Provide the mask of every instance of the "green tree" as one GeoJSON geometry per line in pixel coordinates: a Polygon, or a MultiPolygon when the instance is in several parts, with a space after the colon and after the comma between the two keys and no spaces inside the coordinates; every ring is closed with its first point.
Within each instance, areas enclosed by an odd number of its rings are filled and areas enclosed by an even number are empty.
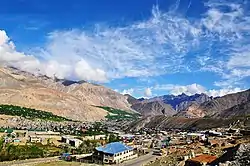
{"type": "Polygon", "coordinates": [[[116,135],[112,134],[110,134],[108,140],[109,143],[113,142],[117,142],[120,141],[118,137],[116,135]]]}

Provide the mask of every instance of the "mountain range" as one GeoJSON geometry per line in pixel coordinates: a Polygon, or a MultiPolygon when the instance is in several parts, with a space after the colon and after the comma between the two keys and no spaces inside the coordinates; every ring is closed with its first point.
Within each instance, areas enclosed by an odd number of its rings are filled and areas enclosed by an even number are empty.
{"type": "Polygon", "coordinates": [[[104,119],[108,112],[100,107],[101,106],[124,110],[128,112],[138,112],[143,116],[155,116],[162,115],[172,117],[201,118],[205,117],[214,118],[230,118],[236,116],[245,116],[250,114],[249,106],[250,108],[250,90],[218,97],[211,97],[204,94],[195,94],[190,96],[183,94],[175,96],[173,95],[168,95],[160,96],[148,99],[141,98],[137,99],[129,95],[123,95],[113,90],[103,86],[90,83],[83,81],[75,81],[48,77],[43,75],[36,75],[11,67],[2,67],[0,70],[0,104],[5,104],[14,105],[42,110],[51,112],[54,114],[75,120],[86,121],[94,121],[104,119]]]}
{"type": "Polygon", "coordinates": [[[91,84],[84,81],[78,81],[62,80],[54,78],[50,78],[46,76],[42,75],[34,75],[30,73],[19,70],[15,68],[9,67],[0,68],[0,104],[5,104],[14,105],[31,108],[52,112],[53,114],[58,115],[69,118],[74,120],[87,121],[93,121],[97,120],[104,119],[108,112],[96,106],[108,106],[114,108],[125,110],[130,112],[133,111],[130,107],[126,97],[110,89],[100,85],[91,84]]]}
{"type": "Polygon", "coordinates": [[[182,94],[177,96],[171,95],[167,95],[155,97],[150,99],[146,99],[140,100],[133,98],[132,96],[126,95],[128,97],[128,101],[132,106],[130,107],[139,112],[143,115],[147,116],[148,115],[165,115],[172,116],[193,118],[212,117],[216,118],[219,117],[226,117],[239,116],[246,115],[250,113],[249,107],[250,97],[250,89],[245,91],[214,98],[207,95],[203,93],[201,94],[197,94],[189,96],[185,94],[182,94]]]}

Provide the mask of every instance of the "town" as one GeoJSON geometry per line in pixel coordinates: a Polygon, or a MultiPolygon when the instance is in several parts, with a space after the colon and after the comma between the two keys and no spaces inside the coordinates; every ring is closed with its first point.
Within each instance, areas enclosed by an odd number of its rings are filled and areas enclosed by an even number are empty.
{"type": "MultiPolygon", "coordinates": [[[[29,158],[36,158],[45,157],[45,160],[36,162],[52,162],[50,157],[54,157],[53,162],[61,161],[75,163],[95,164],[126,165],[145,165],[149,166],[164,165],[192,166],[207,165],[217,165],[226,166],[238,153],[247,154],[250,150],[250,130],[235,128],[217,128],[206,130],[191,130],[187,131],[178,129],[160,130],[153,128],[143,128],[138,131],[129,131],[124,124],[130,123],[126,120],[114,121],[107,121],[91,123],[85,123],[80,126],[76,127],[74,132],[64,135],[66,129],[61,128],[60,132],[55,128],[51,130],[38,131],[38,130],[2,128],[0,134],[2,138],[1,146],[9,147],[11,145],[19,147],[26,146],[36,146],[47,150],[42,152],[37,150],[30,156],[24,153],[18,156],[10,153],[11,157],[6,154],[0,157],[4,164],[9,162],[6,160],[14,160],[25,159],[25,155],[29,158]],[[233,154],[232,151],[237,152],[233,154]]],[[[249,164],[248,160],[240,162],[247,162],[244,164],[249,164]]],[[[70,124],[73,126],[76,124],[70,124]]]]}
{"type": "Polygon", "coordinates": [[[53,0],[1,0],[0,9],[0,166],[250,166],[250,0],[53,0]]]}

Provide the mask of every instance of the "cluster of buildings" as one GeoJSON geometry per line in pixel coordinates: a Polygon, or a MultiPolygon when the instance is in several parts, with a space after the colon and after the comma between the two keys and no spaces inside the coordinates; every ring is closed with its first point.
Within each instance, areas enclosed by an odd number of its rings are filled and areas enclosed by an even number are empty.
{"type": "MultiPolygon", "coordinates": [[[[93,154],[87,160],[93,163],[104,164],[115,164],[123,162],[127,160],[133,159],[152,151],[154,155],[163,155],[165,156],[172,155],[185,166],[193,166],[208,165],[215,162],[218,158],[218,157],[224,153],[224,149],[235,146],[243,137],[250,134],[248,130],[217,128],[217,129],[202,131],[191,131],[171,130],[161,131],[157,129],[151,129],[145,128],[139,132],[131,132],[131,134],[122,132],[124,123],[128,123],[121,121],[118,126],[108,122],[100,126],[110,133],[112,133],[118,137],[120,141],[107,144],[101,142],[102,146],[94,148],[93,154]]],[[[46,140],[59,140],[60,144],[67,144],[73,147],[77,148],[82,144],[84,140],[95,140],[99,141],[108,140],[108,134],[104,134],[89,136],[83,136],[63,135],[63,133],[54,131],[39,131],[17,130],[11,130],[6,130],[5,142],[24,143],[28,142],[35,143],[46,143],[46,140]]],[[[77,131],[85,132],[94,127],[91,125],[85,125],[87,126],[77,128],[77,131]]],[[[81,162],[85,160],[80,158],[79,161],[81,162]]]]}

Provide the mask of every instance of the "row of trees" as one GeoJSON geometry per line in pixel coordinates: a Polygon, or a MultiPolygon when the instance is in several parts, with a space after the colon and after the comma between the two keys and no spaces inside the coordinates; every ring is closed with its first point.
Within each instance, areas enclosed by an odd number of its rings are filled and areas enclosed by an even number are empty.
{"type": "Polygon", "coordinates": [[[135,113],[130,113],[126,111],[118,109],[116,109],[109,107],[98,106],[98,107],[103,109],[111,113],[113,113],[111,114],[113,115],[109,114],[105,117],[110,120],[116,120],[131,119],[137,119],[139,116],[139,114],[135,113]]]}
{"type": "Polygon", "coordinates": [[[39,110],[17,106],[11,105],[0,105],[0,114],[10,115],[15,116],[19,116],[24,117],[28,119],[41,119],[55,121],[70,121],[69,119],[59,116],[55,115],[50,112],[43,111],[39,110]]]}

